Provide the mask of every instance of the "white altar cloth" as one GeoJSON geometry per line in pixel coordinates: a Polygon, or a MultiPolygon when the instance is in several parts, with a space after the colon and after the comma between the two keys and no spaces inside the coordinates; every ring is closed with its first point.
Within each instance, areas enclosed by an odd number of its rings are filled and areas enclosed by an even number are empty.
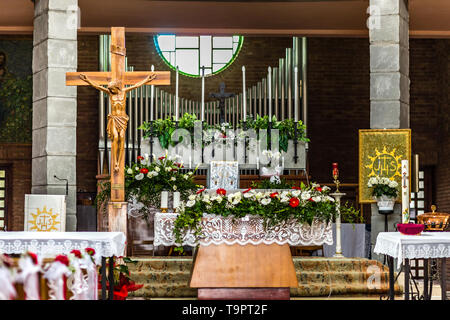
{"type": "Polygon", "coordinates": [[[374,249],[374,253],[388,255],[399,260],[397,263],[399,268],[404,258],[405,259],[417,259],[440,258],[445,258],[450,257],[450,232],[424,232],[420,235],[404,235],[399,232],[380,232],[377,237],[376,244],[374,249]]]}
{"type": "Polygon", "coordinates": [[[21,254],[29,251],[34,253],[43,257],[50,257],[61,254],[69,254],[73,249],[83,250],[89,247],[95,249],[96,253],[96,257],[124,256],[125,250],[126,238],[123,232],[0,232],[0,253],[11,254],[21,254]]]}
{"type": "MultiPolygon", "coordinates": [[[[332,224],[318,221],[314,221],[312,225],[300,224],[294,220],[264,229],[264,223],[263,219],[256,216],[247,216],[244,218],[237,218],[225,217],[209,214],[205,214],[202,220],[202,228],[201,235],[198,236],[198,241],[194,233],[190,230],[184,235],[182,245],[195,246],[198,244],[205,246],[223,244],[231,245],[236,244],[244,245],[249,244],[257,245],[260,244],[288,244],[293,246],[304,245],[314,245],[333,244],[332,228],[332,224]]],[[[154,215],[155,230],[154,245],[172,246],[175,245],[174,224],[178,213],[163,213],[159,212],[154,215]]]]}

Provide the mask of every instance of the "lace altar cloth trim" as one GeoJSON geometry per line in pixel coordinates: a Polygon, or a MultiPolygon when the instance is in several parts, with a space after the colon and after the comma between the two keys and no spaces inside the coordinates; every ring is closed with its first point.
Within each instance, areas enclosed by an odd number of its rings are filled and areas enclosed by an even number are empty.
{"type": "MultiPolygon", "coordinates": [[[[242,245],[251,244],[255,245],[262,244],[287,244],[295,246],[302,245],[320,245],[333,243],[332,228],[332,224],[318,221],[314,221],[311,226],[297,223],[296,221],[290,221],[271,227],[264,229],[263,219],[255,216],[248,216],[244,218],[234,219],[230,217],[222,217],[210,214],[205,214],[202,223],[202,234],[198,237],[199,243],[204,246],[212,244],[229,244],[227,245],[238,244],[242,245]]],[[[174,225],[177,215],[176,213],[163,213],[159,212],[155,214],[155,230],[154,245],[170,246],[175,245],[174,225]]],[[[192,231],[188,231],[184,236],[182,245],[195,246],[198,244],[196,237],[192,231]]]]}
{"type": "Polygon", "coordinates": [[[398,268],[404,259],[429,258],[445,258],[450,257],[450,232],[424,232],[420,235],[403,235],[398,232],[382,232],[378,234],[374,251],[377,254],[381,254],[388,255],[394,258],[398,258],[398,268]]]}
{"type": "Polygon", "coordinates": [[[125,235],[121,232],[0,232],[0,253],[13,254],[20,254],[29,251],[45,257],[49,257],[61,254],[67,254],[74,249],[82,250],[88,247],[94,248],[96,252],[96,256],[108,257],[115,256],[123,256],[125,252],[125,244],[126,240],[125,235]]]}

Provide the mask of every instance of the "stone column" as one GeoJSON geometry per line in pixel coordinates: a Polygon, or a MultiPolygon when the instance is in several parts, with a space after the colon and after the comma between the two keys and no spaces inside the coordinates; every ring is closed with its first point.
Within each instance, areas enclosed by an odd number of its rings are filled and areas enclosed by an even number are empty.
{"type": "MultiPolygon", "coordinates": [[[[370,15],[369,27],[370,49],[370,129],[387,129],[410,128],[409,104],[410,98],[409,90],[410,86],[409,73],[409,23],[408,0],[370,0],[370,15]]],[[[384,216],[379,214],[376,204],[372,204],[371,231],[372,257],[381,261],[383,257],[373,256],[373,249],[378,233],[384,230],[384,216]]],[[[393,225],[397,222],[401,222],[401,207],[397,204],[393,214],[389,216],[389,231],[394,231],[393,225]]]]}
{"type": "Polygon", "coordinates": [[[32,194],[66,194],[65,183],[54,178],[54,176],[64,179],[68,179],[69,187],[67,202],[66,231],[76,231],[76,124],[77,114],[76,87],[65,86],[65,72],[76,71],[77,65],[77,0],[36,0],[34,12],[33,57],[33,120],[32,143],[32,194]]]}

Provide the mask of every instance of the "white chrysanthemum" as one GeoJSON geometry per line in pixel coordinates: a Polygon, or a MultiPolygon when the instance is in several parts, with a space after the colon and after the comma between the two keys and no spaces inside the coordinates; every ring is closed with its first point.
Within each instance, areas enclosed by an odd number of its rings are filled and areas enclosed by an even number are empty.
{"type": "Polygon", "coordinates": [[[294,190],[293,189],[292,194],[294,197],[298,197],[300,195],[301,191],[299,190],[294,190]]]}
{"type": "Polygon", "coordinates": [[[142,180],[144,178],[144,174],[142,173],[140,173],[134,177],[136,178],[134,179],[138,180],[142,180]]]}
{"type": "Polygon", "coordinates": [[[191,200],[191,201],[196,199],[196,195],[189,195],[188,199],[191,200]]]}
{"type": "Polygon", "coordinates": [[[261,200],[261,204],[265,206],[266,205],[268,205],[271,201],[271,199],[269,198],[265,198],[261,200]]]}
{"type": "Polygon", "coordinates": [[[303,192],[301,195],[301,199],[303,200],[307,200],[311,198],[311,197],[310,193],[306,192],[303,192]]]}
{"type": "Polygon", "coordinates": [[[311,198],[313,199],[312,200],[315,202],[321,202],[321,197],[319,196],[315,196],[311,198]]]}
{"type": "Polygon", "coordinates": [[[170,172],[172,169],[170,167],[166,167],[165,170],[166,172],[170,172]]]}
{"type": "Polygon", "coordinates": [[[176,181],[176,177],[171,177],[170,180],[172,181],[176,181]]]}
{"type": "Polygon", "coordinates": [[[185,180],[188,180],[189,178],[190,177],[186,174],[183,176],[185,180]]]}
{"type": "Polygon", "coordinates": [[[289,192],[287,191],[283,191],[280,196],[283,198],[285,197],[289,197],[289,192]]]}
{"type": "Polygon", "coordinates": [[[203,197],[202,201],[207,202],[211,201],[210,200],[210,195],[208,194],[204,194],[203,197]]]}
{"type": "Polygon", "coordinates": [[[138,167],[137,166],[135,170],[137,171],[140,171],[140,168],[138,167]]]}
{"type": "Polygon", "coordinates": [[[398,184],[396,181],[392,180],[391,182],[390,180],[389,187],[394,188],[395,188],[399,185],[398,184]]]}
{"type": "Polygon", "coordinates": [[[261,192],[259,192],[255,194],[255,198],[258,200],[264,197],[263,193],[261,192]]]}
{"type": "Polygon", "coordinates": [[[248,192],[243,194],[245,199],[246,197],[247,199],[252,197],[253,195],[253,193],[248,192]]]}
{"type": "Polygon", "coordinates": [[[153,175],[151,176],[155,176],[155,177],[159,175],[158,172],[154,171],[149,172],[153,175]]]}
{"type": "Polygon", "coordinates": [[[290,199],[287,197],[281,197],[280,202],[284,203],[289,202],[290,199]]]}
{"type": "Polygon", "coordinates": [[[130,168],[128,168],[127,173],[129,174],[133,174],[133,170],[130,168]]]}
{"type": "Polygon", "coordinates": [[[151,179],[153,177],[152,172],[148,172],[150,173],[147,173],[147,177],[151,179]]]}
{"type": "Polygon", "coordinates": [[[322,191],[326,192],[324,191],[329,191],[331,188],[327,186],[323,186],[322,189],[322,191]]]}
{"type": "Polygon", "coordinates": [[[157,172],[160,172],[160,169],[157,165],[154,170],[157,172]]]}
{"type": "Polygon", "coordinates": [[[186,205],[187,207],[191,207],[195,205],[195,200],[190,200],[188,201],[187,201],[186,205]]]}

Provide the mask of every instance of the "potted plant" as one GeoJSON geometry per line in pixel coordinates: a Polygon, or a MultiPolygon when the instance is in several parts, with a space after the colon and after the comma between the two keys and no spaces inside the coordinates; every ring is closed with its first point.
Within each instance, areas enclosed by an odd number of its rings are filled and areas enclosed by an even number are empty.
{"type": "Polygon", "coordinates": [[[377,202],[379,210],[384,211],[389,211],[393,210],[394,206],[398,193],[398,183],[395,181],[385,177],[375,176],[377,177],[371,177],[368,182],[368,187],[372,189],[372,195],[377,202]]]}

